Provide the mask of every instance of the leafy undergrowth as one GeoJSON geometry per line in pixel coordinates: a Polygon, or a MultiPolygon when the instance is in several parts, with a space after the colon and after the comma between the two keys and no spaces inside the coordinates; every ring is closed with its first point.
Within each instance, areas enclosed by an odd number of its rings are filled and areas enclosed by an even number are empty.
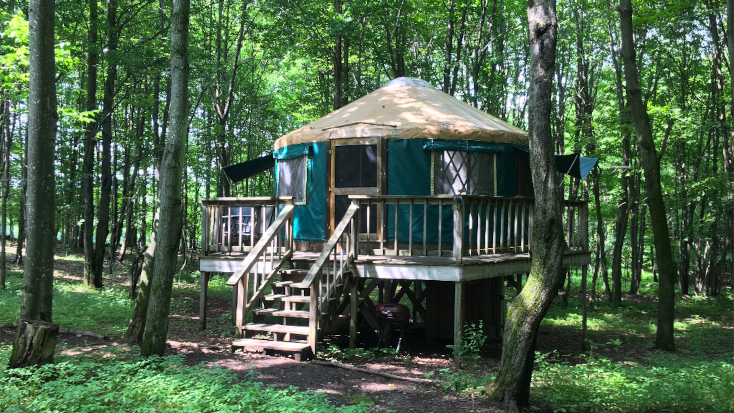
{"type": "Polygon", "coordinates": [[[537,354],[536,361],[538,369],[533,376],[532,398],[554,406],[561,406],[580,411],[600,411],[711,412],[728,412],[734,410],[734,364],[730,362],[690,360],[664,355],[646,360],[650,364],[644,365],[633,362],[616,362],[606,357],[594,356],[592,352],[587,358],[587,362],[573,365],[563,362],[549,361],[549,354],[537,354]]]}
{"type": "MultiPolygon", "coordinates": [[[[78,281],[72,281],[56,278],[54,282],[53,315],[54,322],[64,328],[79,331],[93,331],[99,334],[108,335],[117,335],[124,332],[133,310],[134,302],[129,299],[127,289],[113,285],[107,285],[103,290],[94,290],[84,289],[78,281]]],[[[15,272],[8,272],[7,289],[0,292],[0,324],[17,322],[22,292],[21,288],[22,274],[15,272]]]]}
{"type": "MultiPolygon", "coordinates": [[[[201,365],[189,367],[182,364],[182,356],[143,359],[125,354],[100,354],[93,357],[58,356],[56,363],[37,368],[6,370],[4,363],[0,363],[0,408],[8,412],[100,412],[123,411],[188,412],[333,412],[356,413],[370,411],[366,404],[336,407],[325,401],[323,395],[300,391],[296,388],[276,389],[254,381],[256,374],[253,370],[245,380],[240,380],[229,370],[201,365]]],[[[0,347],[0,360],[7,360],[10,350],[9,346],[0,347]]]]}

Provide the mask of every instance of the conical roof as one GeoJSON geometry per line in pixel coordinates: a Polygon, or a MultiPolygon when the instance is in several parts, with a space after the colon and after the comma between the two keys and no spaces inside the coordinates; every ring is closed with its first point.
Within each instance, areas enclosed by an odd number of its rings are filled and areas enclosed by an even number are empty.
{"type": "Polygon", "coordinates": [[[326,141],[330,139],[379,137],[411,139],[417,138],[488,141],[527,145],[528,141],[526,132],[455,98],[438,90],[423,80],[403,77],[395,79],[379,89],[309,124],[291,132],[277,139],[274,144],[275,150],[293,144],[326,141]]]}

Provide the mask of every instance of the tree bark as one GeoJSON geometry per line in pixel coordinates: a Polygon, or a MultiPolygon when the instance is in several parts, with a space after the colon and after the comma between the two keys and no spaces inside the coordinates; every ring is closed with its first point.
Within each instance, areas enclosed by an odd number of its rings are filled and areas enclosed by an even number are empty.
{"type": "Polygon", "coordinates": [[[111,162],[112,130],[112,120],[114,105],[115,86],[117,75],[117,69],[115,53],[117,48],[119,31],[117,27],[117,0],[108,0],[107,22],[109,27],[108,31],[107,50],[108,60],[103,102],[102,139],[101,177],[100,188],[100,202],[99,200],[95,244],[94,277],[94,284],[96,288],[103,288],[103,266],[105,254],[106,242],[109,233],[111,186],[112,181],[111,162]]]}
{"type": "MultiPolygon", "coordinates": [[[[31,0],[29,6],[29,75],[28,116],[28,191],[27,214],[28,244],[27,249],[28,259],[25,265],[23,278],[20,321],[41,321],[51,323],[52,313],[54,254],[56,240],[54,223],[55,213],[55,178],[54,163],[57,115],[55,80],[54,36],[55,2],[47,0],[31,0]]],[[[24,327],[19,327],[13,343],[12,361],[40,363],[48,362],[55,346],[55,336],[50,332],[38,341],[28,342],[24,327]]]]}
{"type": "Polygon", "coordinates": [[[160,176],[158,201],[159,209],[158,237],[149,306],[146,318],[146,324],[141,345],[141,356],[163,355],[168,331],[168,319],[173,279],[176,264],[177,250],[181,227],[181,190],[180,185],[186,146],[188,123],[188,79],[189,75],[188,56],[188,37],[190,4],[189,0],[174,0],[171,19],[172,23],[171,34],[171,135],[166,143],[160,176]]]}
{"type": "MultiPolygon", "coordinates": [[[[93,243],[94,227],[94,154],[96,145],[95,138],[97,131],[96,114],[94,120],[86,124],[84,136],[84,155],[82,167],[82,177],[81,181],[84,201],[84,209],[83,213],[84,221],[83,241],[84,255],[84,268],[83,285],[87,288],[94,287],[94,247],[93,243]]],[[[96,96],[97,90],[97,66],[98,62],[97,37],[97,29],[98,9],[97,0],[89,0],[89,15],[87,69],[86,111],[91,112],[97,110],[96,96]]]]}
{"type": "Polygon", "coordinates": [[[662,350],[673,351],[675,347],[674,342],[674,279],[675,273],[665,207],[660,180],[660,162],[656,152],[649,117],[643,103],[637,73],[636,53],[633,36],[632,11],[631,0],[620,0],[619,14],[622,37],[622,52],[628,101],[638,140],[638,149],[645,176],[645,187],[655,245],[659,275],[658,313],[655,347],[662,350]]]}
{"type": "Polygon", "coordinates": [[[14,339],[14,344],[9,361],[9,369],[44,365],[52,362],[59,329],[59,325],[48,322],[40,321],[31,321],[21,320],[18,324],[14,339]]]}
{"type": "Polygon", "coordinates": [[[535,0],[528,3],[529,36],[531,57],[529,99],[528,105],[530,157],[536,207],[532,237],[533,253],[530,276],[522,291],[513,301],[509,309],[503,340],[503,349],[500,368],[491,390],[491,395],[502,399],[507,410],[517,411],[528,402],[538,329],[562,281],[561,268],[565,247],[561,209],[562,201],[561,178],[556,171],[553,154],[554,148],[550,123],[552,87],[554,74],[557,33],[556,5],[554,0],[535,0]]]}

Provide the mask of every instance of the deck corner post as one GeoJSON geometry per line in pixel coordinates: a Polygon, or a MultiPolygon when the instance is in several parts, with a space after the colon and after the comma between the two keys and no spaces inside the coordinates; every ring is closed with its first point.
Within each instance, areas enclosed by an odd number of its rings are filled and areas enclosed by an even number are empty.
{"type": "Polygon", "coordinates": [[[454,282],[454,289],[455,294],[454,301],[454,365],[457,369],[461,367],[461,357],[462,335],[464,320],[464,286],[463,282],[454,282]]]}
{"type": "Polygon", "coordinates": [[[310,287],[309,319],[309,327],[308,344],[310,345],[312,352],[315,357],[316,353],[316,348],[318,329],[318,311],[317,307],[318,297],[318,292],[320,289],[317,284],[318,284],[318,280],[314,280],[310,287]]]}
{"type": "Polygon", "coordinates": [[[461,196],[457,196],[453,198],[452,206],[453,212],[453,255],[456,262],[458,263],[462,263],[463,247],[464,215],[464,204],[461,196]]]}
{"type": "Polygon", "coordinates": [[[357,282],[356,278],[352,277],[351,283],[350,294],[350,320],[349,341],[349,345],[351,349],[356,348],[357,330],[357,323],[358,289],[357,282]]]}
{"type": "Polygon", "coordinates": [[[209,277],[207,272],[201,272],[200,275],[200,328],[203,332],[206,328],[207,309],[208,291],[208,285],[209,277]]]}

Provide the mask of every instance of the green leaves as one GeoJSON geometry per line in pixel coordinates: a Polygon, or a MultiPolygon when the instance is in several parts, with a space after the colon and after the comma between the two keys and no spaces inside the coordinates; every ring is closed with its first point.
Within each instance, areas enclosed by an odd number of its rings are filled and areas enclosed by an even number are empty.
{"type": "MultiPolygon", "coordinates": [[[[23,409],[36,412],[80,412],[139,411],[174,412],[316,412],[369,412],[365,399],[355,401],[359,406],[333,407],[318,394],[299,391],[295,388],[277,389],[254,382],[252,375],[240,382],[233,372],[217,367],[207,367],[202,364],[194,367],[183,366],[183,356],[143,359],[108,353],[106,357],[60,357],[60,362],[39,368],[17,369],[12,371],[12,377],[5,368],[5,362],[0,363],[0,409],[23,409]]],[[[0,347],[0,360],[6,360],[9,353],[9,346],[0,347]]]]}

